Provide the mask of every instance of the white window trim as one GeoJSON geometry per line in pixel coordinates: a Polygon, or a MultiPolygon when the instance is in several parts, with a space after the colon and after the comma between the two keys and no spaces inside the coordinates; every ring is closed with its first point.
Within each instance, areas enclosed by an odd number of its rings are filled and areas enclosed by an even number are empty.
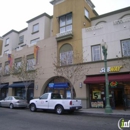
{"type": "Polygon", "coordinates": [[[93,46],[91,46],[91,53],[92,53],[92,61],[98,61],[101,60],[101,45],[93,45],[93,46]],[[98,51],[100,51],[98,52],[99,53],[99,55],[95,54],[97,52],[93,49],[93,47],[100,47],[98,48],[99,49],[98,51]],[[95,56],[97,56],[95,57],[95,56]],[[99,57],[98,56],[99,56],[99,57]],[[97,58],[98,57],[98,58],[97,58]]]}
{"type": "Polygon", "coordinates": [[[130,56],[130,39],[125,39],[127,40],[122,40],[121,43],[122,52],[122,56],[125,57],[130,56]],[[126,42],[124,41],[128,41],[129,46],[128,44],[127,47],[124,48],[123,44],[126,44],[122,42],[126,42]],[[125,49],[127,50],[124,50],[125,49]],[[125,54],[126,53],[128,54],[125,54]]]}
{"type": "Polygon", "coordinates": [[[39,23],[38,23],[34,25],[33,26],[32,32],[34,33],[39,31],[39,23]],[[37,27],[37,29],[36,30],[33,28],[37,27]]]}

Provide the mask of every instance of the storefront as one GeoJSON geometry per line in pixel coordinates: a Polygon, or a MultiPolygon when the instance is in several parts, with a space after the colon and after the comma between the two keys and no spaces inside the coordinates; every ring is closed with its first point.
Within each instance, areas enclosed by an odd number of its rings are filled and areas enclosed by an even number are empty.
{"type": "MultiPolygon", "coordinates": [[[[130,106],[130,74],[110,74],[108,75],[109,85],[109,92],[110,104],[113,109],[124,109],[126,104],[128,109],[130,106]]],[[[106,93],[105,88],[105,75],[99,75],[95,76],[87,76],[86,80],[84,82],[89,88],[89,97],[90,107],[93,108],[101,108],[105,107],[105,97],[106,93]]]]}
{"type": "Polygon", "coordinates": [[[0,84],[0,100],[5,98],[7,96],[8,92],[8,84],[0,84]]]}
{"type": "Polygon", "coordinates": [[[33,100],[34,94],[34,83],[32,82],[25,82],[27,83],[19,82],[15,82],[12,84],[8,86],[13,89],[13,92],[15,96],[19,96],[25,98],[26,98],[26,93],[25,86],[27,86],[27,99],[28,103],[32,98],[33,100]]]}
{"type": "Polygon", "coordinates": [[[64,78],[59,78],[61,79],[57,78],[54,78],[54,79],[50,81],[46,87],[45,91],[43,92],[49,92],[60,93],[61,94],[63,98],[68,98],[68,99],[72,97],[72,94],[71,94],[73,91],[73,97],[75,97],[76,96],[74,88],[71,86],[69,82],[65,82],[68,81],[64,78]]]}

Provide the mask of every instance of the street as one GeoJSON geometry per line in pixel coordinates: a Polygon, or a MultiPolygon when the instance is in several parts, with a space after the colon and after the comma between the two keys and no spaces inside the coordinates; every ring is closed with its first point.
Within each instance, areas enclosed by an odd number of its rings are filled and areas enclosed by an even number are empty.
{"type": "Polygon", "coordinates": [[[117,126],[117,121],[118,123],[119,118],[102,117],[90,116],[77,114],[75,113],[71,115],[67,114],[67,113],[62,115],[58,115],[52,112],[45,112],[41,111],[35,112],[30,112],[30,110],[28,109],[14,109],[4,108],[0,108],[0,130],[119,130],[117,126]]]}

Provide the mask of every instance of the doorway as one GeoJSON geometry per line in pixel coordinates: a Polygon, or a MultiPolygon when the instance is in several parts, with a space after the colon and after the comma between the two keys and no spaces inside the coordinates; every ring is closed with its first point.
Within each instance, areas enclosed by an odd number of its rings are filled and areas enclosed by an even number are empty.
{"type": "Polygon", "coordinates": [[[110,103],[112,108],[115,109],[123,109],[123,98],[124,88],[122,87],[118,88],[112,88],[111,91],[110,103]]]}

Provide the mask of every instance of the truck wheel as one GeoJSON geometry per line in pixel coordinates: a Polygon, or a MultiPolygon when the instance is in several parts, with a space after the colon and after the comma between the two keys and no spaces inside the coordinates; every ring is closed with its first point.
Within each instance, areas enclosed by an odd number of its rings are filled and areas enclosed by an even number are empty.
{"type": "Polygon", "coordinates": [[[63,113],[64,110],[62,106],[61,105],[57,105],[59,106],[56,106],[55,110],[58,115],[59,113],[59,115],[63,113]]]}
{"type": "Polygon", "coordinates": [[[14,107],[12,103],[11,103],[9,107],[11,109],[15,108],[14,107]]]}
{"type": "Polygon", "coordinates": [[[36,107],[35,104],[31,104],[30,107],[30,111],[35,112],[36,111],[36,107]]]}

